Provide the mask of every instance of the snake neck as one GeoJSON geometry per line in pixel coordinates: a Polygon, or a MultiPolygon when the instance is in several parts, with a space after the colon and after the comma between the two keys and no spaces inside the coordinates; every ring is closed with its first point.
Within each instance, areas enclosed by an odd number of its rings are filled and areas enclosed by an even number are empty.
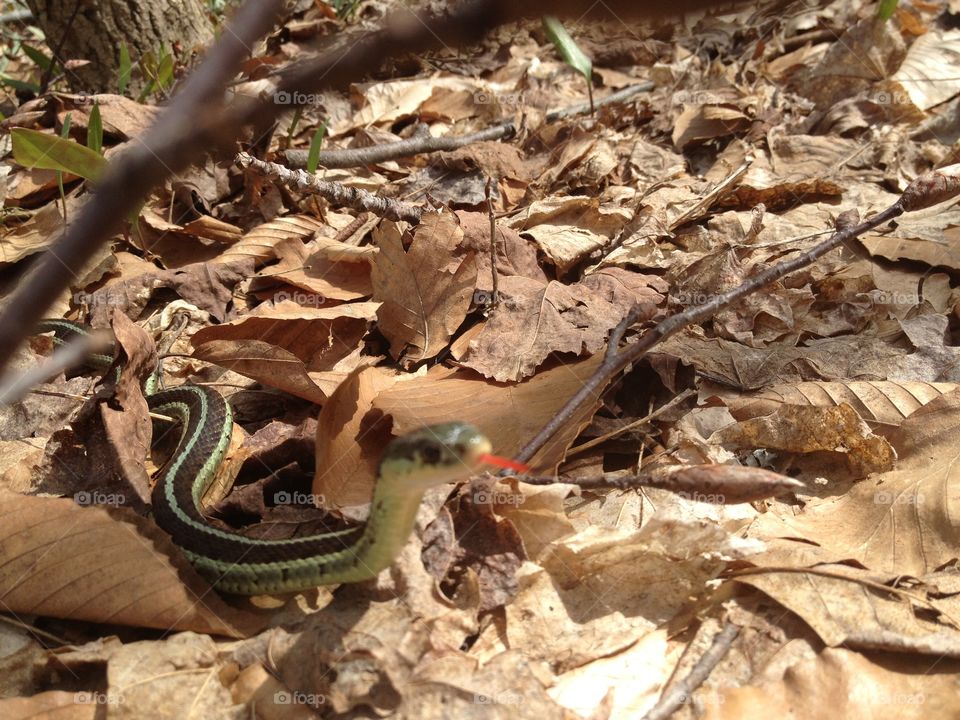
{"type": "Polygon", "coordinates": [[[368,517],[361,536],[352,548],[352,553],[342,559],[342,568],[328,567],[328,573],[341,575],[337,582],[351,582],[375,577],[379,572],[391,564],[409,539],[423,495],[423,491],[400,493],[392,489],[389,482],[381,478],[375,488],[368,517]]]}

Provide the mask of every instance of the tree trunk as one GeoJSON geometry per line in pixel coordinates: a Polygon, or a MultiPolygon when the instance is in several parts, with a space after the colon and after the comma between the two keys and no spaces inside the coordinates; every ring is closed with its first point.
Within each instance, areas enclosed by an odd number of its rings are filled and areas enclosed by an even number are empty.
{"type": "Polygon", "coordinates": [[[118,84],[119,49],[122,43],[126,43],[134,69],[128,86],[135,94],[147,81],[137,69],[137,62],[150,50],[159,59],[163,47],[171,49],[177,59],[188,58],[191,53],[202,48],[212,39],[213,29],[202,0],[34,0],[27,0],[36,21],[45,33],[47,45],[61,63],[71,60],[86,60],[90,63],[66,72],[68,81],[75,90],[98,92],[116,92],[118,84]]]}

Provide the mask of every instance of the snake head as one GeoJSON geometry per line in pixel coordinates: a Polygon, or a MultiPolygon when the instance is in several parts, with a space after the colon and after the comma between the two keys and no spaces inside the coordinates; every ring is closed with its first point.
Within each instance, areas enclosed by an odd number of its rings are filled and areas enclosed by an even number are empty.
{"type": "Polygon", "coordinates": [[[472,425],[460,422],[452,422],[428,426],[395,439],[388,444],[380,462],[380,474],[385,479],[390,478],[403,482],[405,486],[416,485],[424,489],[466,478],[480,466],[482,456],[491,452],[491,444],[488,438],[472,425]]]}

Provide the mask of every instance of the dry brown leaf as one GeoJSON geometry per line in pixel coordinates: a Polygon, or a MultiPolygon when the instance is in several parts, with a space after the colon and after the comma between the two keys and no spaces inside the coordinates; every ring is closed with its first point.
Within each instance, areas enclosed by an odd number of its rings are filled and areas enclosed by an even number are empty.
{"type": "Polygon", "coordinates": [[[145,502],[149,495],[149,477],[144,467],[144,459],[148,454],[151,443],[152,425],[147,404],[141,386],[143,381],[155,367],[156,349],[149,335],[120,312],[115,312],[112,324],[114,334],[125,359],[114,395],[110,402],[98,403],[107,439],[123,478],[128,486],[145,502]]]}
{"type": "MultiPolygon", "coordinates": [[[[15,263],[27,256],[45,249],[58,235],[63,226],[62,207],[54,203],[48,203],[25,222],[4,234],[0,243],[0,267],[15,263]]],[[[68,217],[74,217],[82,202],[74,193],[67,197],[68,217]]]]}
{"type": "MultiPolygon", "coordinates": [[[[600,363],[598,356],[574,363],[546,368],[522,383],[507,385],[479,379],[471,371],[454,371],[437,366],[429,371],[426,377],[397,384],[379,394],[373,402],[373,407],[393,416],[395,434],[403,434],[429,424],[459,420],[475,424],[490,438],[496,453],[507,456],[514,454],[560,409],[568,397],[577,391],[600,363]]],[[[570,444],[595,411],[594,403],[585,403],[572,420],[545,445],[529,463],[535,469],[553,468],[559,463],[570,444]]]]}
{"type": "Polygon", "coordinates": [[[716,523],[668,521],[653,519],[643,529],[591,527],[573,536],[556,541],[540,561],[541,568],[527,562],[520,571],[520,594],[506,609],[508,642],[510,647],[524,647],[527,657],[550,662],[556,671],[569,670],[628,648],[668,619],[689,594],[719,572],[724,563],[717,561],[718,554],[738,554],[735,541],[716,523]]]}
{"type": "Polygon", "coordinates": [[[633,211],[620,207],[603,205],[598,198],[579,196],[551,198],[533,203],[508,221],[507,226],[532,237],[557,268],[562,275],[594,251],[610,244],[633,215],[633,211]]]}
{"type": "Polygon", "coordinates": [[[397,375],[382,368],[366,367],[350,373],[324,405],[318,417],[316,447],[316,471],[312,492],[324,498],[327,507],[359,505],[369,502],[382,450],[391,437],[389,425],[370,413],[374,401],[382,391],[390,387],[400,379],[397,375]]]}
{"type": "Polygon", "coordinates": [[[8,611],[108,624],[196,631],[238,637],[252,627],[251,617],[229,607],[212,592],[165,535],[151,523],[124,508],[82,507],[67,499],[33,497],[0,492],[0,528],[0,598],[8,611]]]}
{"type": "Polygon", "coordinates": [[[960,32],[953,30],[944,31],[938,28],[930,28],[928,32],[922,35],[911,44],[901,65],[890,79],[898,84],[917,108],[925,111],[950,99],[960,93],[960,32]]]}
{"type": "Polygon", "coordinates": [[[455,253],[464,235],[456,216],[450,213],[426,215],[416,229],[408,251],[404,252],[397,224],[386,225],[377,241],[380,251],[373,268],[374,299],[383,303],[378,311],[379,329],[389,339],[391,355],[407,365],[435,356],[443,349],[466,316],[477,280],[477,266],[474,253],[468,252],[465,256],[455,253]]]}
{"type": "Polygon", "coordinates": [[[672,142],[676,148],[681,149],[694,142],[739,134],[749,127],[750,120],[739,108],[720,105],[696,105],[685,109],[676,119],[672,136],[672,142]]]}
{"type": "Polygon", "coordinates": [[[829,551],[858,561],[876,573],[920,575],[932,571],[957,557],[960,547],[960,510],[956,493],[950,490],[958,481],[956,429],[960,412],[960,392],[955,391],[932,401],[912,414],[890,438],[900,457],[895,469],[858,483],[842,497],[811,500],[799,513],[770,512],[760,517],[750,531],[753,537],[795,537],[819,544],[829,551]]]}
{"type": "Polygon", "coordinates": [[[870,656],[840,648],[826,648],[814,657],[772,669],[773,677],[755,676],[748,687],[718,688],[716,702],[710,703],[704,720],[768,720],[773,717],[789,717],[795,720],[820,720],[826,715],[839,718],[896,718],[900,720],[926,720],[932,717],[952,717],[960,714],[960,697],[956,692],[956,675],[960,670],[960,662],[943,660],[933,665],[919,664],[914,657],[882,655],[870,656]]]}
{"type": "Polygon", "coordinates": [[[378,251],[374,247],[358,247],[327,238],[318,237],[306,245],[297,238],[288,238],[277,242],[275,249],[280,262],[267,268],[251,282],[252,290],[276,287],[278,281],[285,284],[280,290],[274,290],[274,299],[278,301],[286,297],[294,299],[302,305],[318,307],[332,299],[347,301],[371,295],[373,291],[371,280],[371,261],[378,251]],[[289,291],[288,286],[301,289],[300,293],[289,291]]]}
{"type": "MultiPolygon", "coordinates": [[[[304,371],[313,372],[331,370],[341,360],[359,348],[370,324],[375,318],[377,303],[356,303],[320,308],[303,307],[286,299],[274,305],[262,304],[244,317],[224,324],[203,328],[194,334],[191,341],[200,356],[206,343],[214,341],[236,343],[236,358],[250,359],[243,347],[247,341],[255,341],[276,347],[294,355],[302,362],[304,371]]],[[[269,385],[268,379],[277,374],[268,369],[259,370],[245,362],[243,373],[269,385]],[[256,375],[248,374],[252,370],[256,371],[256,375]]],[[[221,354],[225,345],[219,345],[221,354]]]]}
{"type": "Polygon", "coordinates": [[[764,448],[796,453],[839,452],[856,477],[864,477],[873,472],[890,471],[896,459],[896,453],[887,440],[875,435],[849,404],[841,403],[834,407],[818,407],[791,405],[780,406],[769,415],[745,420],[724,428],[710,438],[724,445],[747,449],[764,448]]]}
{"type": "MultiPolygon", "coordinates": [[[[496,239],[496,262],[498,277],[521,276],[546,282],[549,278],[538,262],[536,248],[522,238],[515,229],[498,223],[496,239]]],[[[464,234],[460,247],[476,252],[478,272],[477,289],[488,292],[492,290],[492,277],[490,267],[490,225],[488,216],[481,213],[460,211],[456,213],[464,234]]]]}
{"type": "Polygon", "coordinates": [[[90,323],[95,326],[106,325],[115,307],[129,316],[138,316],[146,306],[155,290],[159,288],[171,288],[186,301],[209,313],[220,322],[226,317],[226,307],[233,302],[233,287],[252,272],[253,260],[249,259],[236,259],[231,263],[196,263],[174,270],[163,270],[158,268],[142,267],[143,272],[116,279],[88,295],[87,301],[91,308],[90,323]]]}
{"type": "Polygon", "coordinates": [[[667,286],[662,279],[616,268],[607,268],[588,276],[577,285],[565,285],[558,282],[543,283],[523,277],[504,277],[500,284],[501,304],[469,343],[467,353],[460,359],[464,365],[498,381],[518,381],[530,376],[554,352],[580,354],[597,352],[604,346],[606,336],[635,305],[643,305],[642,320],[652,318],[667,286]]]}
{"type": "Polygon", "coordinates": [[[875,586],[884,584],[870,571],[843,565],[819,565],[809,572],[779,571],[775,567],[761,573],[737,577],[736,581],[757,588],[799,616],[816,632],[826,645],[833,647],[842,645],[867,650],[880,650],[915,653],[960,659],[960,627],[951,627],[951,619],[938,622],[924,617],[925,602],[909,601],[912,596],[925,600],[923,590],[910,588],[905,595],[895,592],[885,594],[875,586]]]}
{"type": "Polygon", "coordinates": [[[258,265],[277,257],[276,246],[284,240],[295,239],[305,242],[327,226],[312,216],[306,215],[289,215],[258,225],[245,234],[242,238],[218,256],[217,263],[229,263],[235,260],[253,258],[258,265]]]}
{"type": "Polygon", "coordinates": [[[204,343],[195,349],[194,357],[213,363],[315,403],[322,404],[328,397],[313,381],[307,373],[303,361],[291,352],[266,342],[255,340],[247,340],[240,342],[225,340],[212,340],[204,343]]]}

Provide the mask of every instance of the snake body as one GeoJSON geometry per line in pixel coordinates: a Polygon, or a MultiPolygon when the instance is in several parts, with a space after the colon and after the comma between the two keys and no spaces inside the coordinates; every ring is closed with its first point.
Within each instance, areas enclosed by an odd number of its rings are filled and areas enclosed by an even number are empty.
{"type": "MultiPolygon", "coordinates": [[[[230,444],[233,423],[231,409],[219,392],[204,386],[189,384],[158,391],[149,388],[145,392],[150,410],[179,420],[180,437],[152,492],[153,517],[158,526],[168,533],[201,575],[222,592],[249,595],[298,591],[322,585],[370,579],[390,565],[409,537],[423,495],[429,488],[467,478],[490,450],[489,440],[473,426],[457,422],[430,426],[393,440],[382,455],[367,522],[351,529],[282,540],[255,539],[214,527],[203,518],[201,500],[230,444]]],[[[54,343],[65,343],[71,335],[89,332],[87,327],[64,320],[44,320],[37,332],[54,332],[54,343]]],[[[92,360],[102,366],[103,357],[92,360]]]]}

